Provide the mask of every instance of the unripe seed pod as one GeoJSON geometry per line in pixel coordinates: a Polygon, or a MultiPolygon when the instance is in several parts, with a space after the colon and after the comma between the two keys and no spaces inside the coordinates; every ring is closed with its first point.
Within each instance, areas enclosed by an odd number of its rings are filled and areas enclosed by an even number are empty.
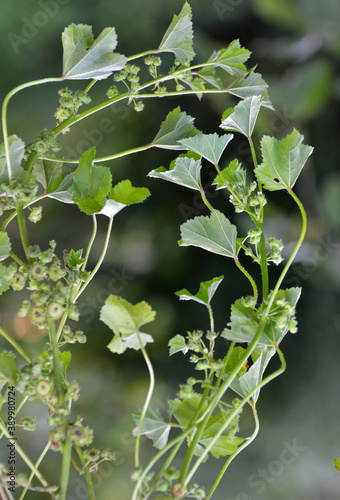
{"type": "Polygon", "coordinates": [[[48,381],[44,380],[40,380],[36,385],[36,390],[38,395],[41,396],[45,396],[51,392],[52,388],[52,387],[48,381]]]}
{"type": "Polygon", "coordinates": [[[12,280],[12,284],[11,285],[14,290],[22,290],[24,287],[26,282],[26,278],[24,274],[20,272],[17,272],[13,278],[12,280]]]}
{"type": "Polygon", "coordinates": [[[31,272],[32,277],[38,280],[42,280],[46,276],[47,270],[46,266],[44,266],[40,264],[36,264],[32,267],[31,272]]]}
{"type": "Polygon", "coordinates": [[[182,483],[178,483],[173,486],[172,491],[175,497],[178,498],[183,498],[185,493],[185,487],[182,483]]]}
{"type": "Polygon", "coordinates": [[[60,303],[56,302],[52,302],[48,307],[48,313],[54,320],[59,319],[62,315],[64,311],[64,309],[60,303]]]}

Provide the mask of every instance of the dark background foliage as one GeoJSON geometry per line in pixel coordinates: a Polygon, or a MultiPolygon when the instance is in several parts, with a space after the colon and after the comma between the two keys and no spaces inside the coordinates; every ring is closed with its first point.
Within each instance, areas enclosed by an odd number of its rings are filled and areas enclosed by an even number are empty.
{"type": "MultiPolygon", "coordinates": [[[[263,111],[255,132],[256,139],[266,134],[282,137],[296,127],[315,150],[296,188],[308,211],[309,223],[306,241],[285,281],[285,286],[303,286],[303,294],[298,306],[299,333],[286,338],[282,346],[287,358],[287,372],[263,390],[259,411],[262,427],[258,438],[232,465],[216,495],[216,500],[337,499],[339,494],[340,476],[331,462],[340,455],[339,420],[338,358],[340,327],[339,299],[340,291],[340,232],[339,109],[340,5],[337,0],[216,0],[212,1],[192,0],[196,61],[206,61],[212,51],[225,46],[236,37],[252,52],[251,61],[269,84],[269,92],[276,112],[263,111]],[[290,461],[283,460],[284,450],[296,444],[290,461]]],[[[247,283],[229,261],[194,248],[178,248],[179,226],[186,218],[206,213],[198,199],[187,190],[145,176],[149,171],[161,165],[167,166],[174,156],[167,151],[157,150],[111,162],[114,180],[130,178],[135,186],[147,186],[153,194],[143,205],[131,208],[117,216],[109,249],[102,271],[83,296],[80,304],[81,324],[88,338],[87,345],[71,347],[73,359],[67,376],[80,382],[82,390],[76,410],[95,431],[98,446],[117,449],[117,461],[100,469],[96,481],[99,500],[128,499],[133,449],[131,413],[141,406],[147,387],[147,373],[139,352],[125,353],[120,359],[105,348],[111,338],[110,332],[98,320],[99,309],[109,293],[116,293],[133,302],[146,299],[157,312],[157,318],[148,331],[154,335],[155,342],[149,349],[158,379],[154,402],[162,408],[165,400],[175,395],[177,386],[191,374],[191,367],[181,354],[169,359],[166,343],[173,335],[208,326],[208,319],[198,304],[179,302],[173,293],[183,287],[195,292],[200,282],[224,274],[225,278],[214,300],[217,329],[222,330],[227,323],[231,302],[249,292],[247,283]]],[[[75,0],[0,0],[1,74],[0,99],[20,82],[61,74],[61,32],[70,22],[92,24],[95,36],[107,25],[117,27],[119,53],[131,55],[157,46],[173,15],[181,9],[182,1],[99,0],[95,2],[75,0]]],[[[143,113],[136,113],[132,107],[122,106],[107,109],[72,128],[72,133],[62,138],[63,152],[70,157],[77,157],[93,144],[101,156],[149,143],[169,110],[178,105],[195,119],[195,125],[204,132],[217,132],[223,110],[235,103],[226,96],[206,96],[200,103],[196,97],[147,101],[143,113]]],[[[9,130],[29,143],[45,128],[54,128],[58,84],[49,84],[43,87],[26,90],[14,98],[9,107],[9,130]]],[[[90,220],[73,206],[60,205],[51,200],[44,204],[44,219],[31,229],[32,240],[46,247],[53,237],[57,242],[57,250],[85,248],[91,232],[90,220]]],[[[289,251],[299,231],[298,214],[285,195],[271,196],[266,229],[269,235],[282,238],[289,251]]],[[[15,316],[19,299],[6,293],[1,299],[1,320],[32,354],[44,348],[46,337],[15,316]]],[[[47,433],[45,408],[33,406],[32,411],[43,428],[32,442],[22,435],[22,444],[38,457],[47,433]]],[[[242,140],[224,158],[225,163],[236,155],[245,165],[249,164],[249,152],[242,140]]],[[[236,224],[244,225],[243,218],[236,218],[225,197],[219,196],[212,199],[236,224]]],[[[197,480],[209,484],[216,474],[217,464],[211,461],[197,480]]],[[[93,250],[91,265],[101,253],[106,221],[100,220],[100,238],[93,250]]],[[[95,85],[92,101],[99,102],[110,84],[106,80],[95,85]]],[[[74,477],[72,498],[87,499],[81,480],[74,477]]],[[[251,432],[252,424],[246,413],[243,423],[246,432],[251,432]]],[[[50,452],[46,461],[53,465],[60,457],[50,452]]],[[[43,472],[53,477],[52,468],[46,465],[43,472]]],[[[219,346],[221,357],[225,348],[222,342],[219,346]]],[[[145,443],[145,457],[151,452],[145,443]]],[[[278,270],[272,268],[273,282],[278,270]]]]}

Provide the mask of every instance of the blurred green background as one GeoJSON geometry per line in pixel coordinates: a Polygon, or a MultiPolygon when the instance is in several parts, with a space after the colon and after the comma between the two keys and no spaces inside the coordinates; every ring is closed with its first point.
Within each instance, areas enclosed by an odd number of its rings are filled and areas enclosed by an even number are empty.
{"type": "MultiPolygon", "coordinates": [[[[340,456],[339,420],[340,274],[340,179],[339,161],[340,107],[340,3],[336,0],[192,0],[196,61],[205,61],[213,50],[227,46],[235,37],[252,52],[251,61],[269,84],[269,93],[276,112],[262,112],[255,134],[259,138],[264,133],[281,137],[296,127],[315,150],[296,188],[308,211],[309,225],[306,241],[285,281],[285,286],[303,286],[303,294],[298,305],[299,333],[286,338],[282,346],[287,360],[287,372],[264,389],[259,403],[260,433],[254,443],[233,462],[214,498],[218,500],[285,500],[292,497],[301,500],[334,500],[340,497],[340,477],[331,460],[340,456]],[[291,463],[284,464],[279,457],[287,445],[296,446],[291,463]]],[[[176,155],[159,150],[125,158],[111,164],[115,182],[129,177],[135,186],[147,186],[153,195],[142,205],[130,208],[117,216],[109,249],[102,271],[83,296],[80,304],[81,324],[89,340],[86,345],[70,347],[73,357],[67,376],[80,382],[82,390],[75,409],[95,431],[97,447],[110,447],[117,452],[117,462],[104,464],[94,479],[98,500],[128,500],[131,489],[129,478],[133,465],[132,411],[140,408],[147,390],[148,378],[140,353],[126,353],[120,357],[112,355],[106,347],[111,338],[110,331],[98,321],[98,312],[109,293],[117,293],[133,303],[146,299],[157,312],[157,318],[148,330],[156,340],[149,349],[158,380],[153,402],[163,409],[165,400],[174,397],[179,384],[191,374],[191,367],[181,354],[169,359],[166,342],[173,336],[197,328],[208,328],[208,318],[198,305],[178,301],[173,292],[186,287],[195,294],[200,282],[224,274],[225,279],[214,299],[217,329],[222,330],[228,320],[230,305],[236,298],[249,292],[246,282],[229,261],[194,248],[178,248],[179,226],[188,217],[206,213],[192,192],[145,176],[151,170],[168,163],[176,155]]],[[[22,82],[61,74],[61,31],[72,22],[93,25],[95,37],[105,26],[115,26],[118,36],[118,51],[128,56],[157,46],[173,15],[181,9],[183,1],[87,0],[0,0],[1,78],[0,87],[1,101],[9,90],[22,82]]],[[[95,145],[100,156],[145,144],[153,138],[168,111],[178,105],[195,119],[195,125],[205,132],[217,132],[223,110],[234,104],[227,96],[203,97],[200,103],[196,97],[148,101],[142,114],[122,105],[104,111],[77,125],[63,140],[65,155],[78,157],[84,149],[95,145]]],[[[43,87],[29,89],[16,96],[9,106],[9,130],[30,143],[43,128],[54,128],[58,85],[50,84],[43,87]]],[[[85,248],[91,232],[90,221],[73,206],[60,205],[51,200],[44,204],[44,219],[31,229],[31,240],[47,247],[52,237],[58,242],[57,250],[85,248]]],[[[299,228],[299,219],[295,208],[284,194],[274,198],[268,210],[267,232],[285,241],[287,251],[292,248],[299,228]]],[[[1,299],[0,319],[31,354],[43,349],[46,339],[24,321],[14,317],[18,306],[18,297],[6,293],[1,299]]],[[[38,456],[47,436],[46,408],[32,404],[31,414],[36,415],[40,430],[34,435],[18,434],[22,446],[30,450],[33,458],[38,456]]],[[[208,486],[213,480],[219,465],[212,459],[200,472],[197,481],[208,486]]],[[[69,499],[87,499],[82,481],[74,474],[69,499]]],[[[91,265],[101,253],[106,221],[99,220],[99,237],[93,250],[91,265]]],[[[43,472],[53,480],[59,456],[50,452],[43,472]]],[[[240,140],[234,152],[244,164],[249,163],[249,152],[240,140]]],[[[105,80],[94,87],[93,100],[99,102],[109,85],[105,80]]],[[[229,217],[239,224],[244,223],[227,207],[229,217]]],[[[224,196],[214,199],[217,206],[226,207],[224,196]]],[[[245,432],[251,432],[252,423],[245,418],[245,432]]],[[[149,443],[144,443],[143,456],[150,455],[149,443]]],[[[0,348],[9,347],[0,339],[0,348]]],[[[28,500],[39,497],[26,495],[28,500]]]]}

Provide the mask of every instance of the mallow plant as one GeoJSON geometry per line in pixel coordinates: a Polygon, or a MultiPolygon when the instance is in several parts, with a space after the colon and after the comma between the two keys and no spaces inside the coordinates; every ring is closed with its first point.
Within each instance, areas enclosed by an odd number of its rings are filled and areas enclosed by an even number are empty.
{"type": "MultiPolygon", "coordinates": [[[[198,283],[196,290],[181,289],[175,293],[180,300],[195,301],[198,308],[205,308],[210,328],[178,333],[169,341],[169,355],[182,358],[192,364],[192,376],[180,386],[174,398],[166,402],[166,412],[153,405],[155,374],[147,351],[149,342],[157,341],[147,331],[147,325],[155,319],[155,312],[146,301],[130,304],[124,297],[111,294],[102,305],[99,318],[114,335],[108,347],[113,356],[123,355],[127,349],[139,350],[149,372],[150,382],[144,406],[133,414],[131,431],[135,439],[134,461],[131,465],[131,500],[188,498],[211,499],[233,459],[254,440],[259,430],[257,403],[262,388],[285,370],[286,364],[280,345],[286,334],[297,332],[296,307],[301,292],[300,288],[282,288],[283,281],[305,237],[307,223],[305,210],[293,188],[312,151],[296,129],[282,139],[266,135],[253,143],[254,127],[263,107],[271,109],[266,83],[256,69],[245,66],[251,53],[235,39],[224,49],[215,51],[207,61],[194,63],[193,38],[190,5],[185,3],[180,13],[174,17],[157,48],[129,57],[115,52],[117,41],[115,29],[107,26],[95,39],[90,26],[70,24],[62,34],[63,57],[62,76],[32,81],[18,86],[7,95],[2,106],[3,142],[0,147],[1,213],[3,218],[0,235],[0,292],[23,295],[18,313],[46,332],[46,349],[31,357],[10,332],[0,326],[0,333],[8,345],[0,355],[0,428],[2,444],[8,456],[0,468],[0,491],[2,499],[47,498],[66,500],[71,493],[70,472],[81,475],[90,500],[97,498],[93,480],[103,461],[115,460],[115,443],[108,443],[112,449],[99,449],[84,416],[74,412],[74,401],[82,397],[82,381],[69,380],[66,370],[71,361],[73,343],[86,343],[86,333],[76,328],[82,295],[96,275],[105,257],[114,221],[130,205],[143,202],[150,194],[148,188],[133,185],[134,180],[124,178],[113,186],[111,173],[105,162],[153,148],[172,150],[176,156],[167,168],[155,165],[149,176],[198,192],[206,211],[184,222],[179,229],[179,247],[194,246],[197,252],[210,252],[231,260],[248,281],[243,295],[232,304],[225,304],[224,311],[230,311],[220,332],[215,327],[212,300],[224,278],[222,274],[198,283]],[[74,125],[105,108],[122,102],[140,112],[149,99],[176,97],[180,100],[192,93],[202,100],[206,94],[229,94],[236,105],[223,113],[219,130],[208,134],[194,127],[194,118],[177,107],[160,119],[159,129],[147,144],[103,157],[98,156],[95,147],[88,149],[76,161],[60,154],[64,134],[71,134],[74,125]],[[43,129],[39,136],[29,144],[7,128],[8,103],[20,91],[50,82],[60,82],[59,105],[55,113],[56,124],[53,130],[43,129]],[[30,239],[30,225],[39,223],[42,216],[41,201],[50,199],[71,205],[86,216],[93,229],[87,248],[78,248],[76,239],[66,248],[60,248],[55,241],[47,241],[42,248],[30,239]],[[301,221],[301,232],[291,253],[282,259],[283,241],[263,230],[268,199],[274,200],[276,191],[284,191],[294,202],[301,221]],[[35,415],[25,415],[25,404],[38,399],[46,408],[49,437],[38,458],[33,459],[17,437],[17,426],[37,434],[35,415]],[[222,211],[213,207],[216,196],[208,196],[200,174],[205,170],[214,171],[212,184],[227,211],[232,204],[236,214],[243,213],[241,230],[237,228],[222,211]],[[254,168],[245,167],[228,152],[229,145],[239,133],[248,142],[254,168]],[[89,267],[89,257],[97,236],[97,221],[100,217],[107,222],[107,232],[99,260],[93,267],[89,267]],[[206,460],[215,461],[220,467],[212,484],[200,484],[206,460]],[[91,90],[99,79],[109,81],[103,101],[91,106],[91,90]],[[253,432],[246,436],[240,418],[246,406],[253,416],[253,432]],[[46,467],[43,474],[40,465],[48,460],[53,449],[53,473],[46,467]],[[86,81],[77,91],[67,88],[68,80],[86,81]],[[148,441],[140,441],[144,435],[154,447],[154,454],[142,452],[148,441]],[[170,52],[173,65],[163,72],[164,54],[168,65],[170,52]],[[59,472],[55,474],[56,455],[59,459],[59,472]],[[271,359],[276,357],[279,361],[272,370],[271,359]]],[[[112,500],[120,495],[112,491],[112,500]]]]}

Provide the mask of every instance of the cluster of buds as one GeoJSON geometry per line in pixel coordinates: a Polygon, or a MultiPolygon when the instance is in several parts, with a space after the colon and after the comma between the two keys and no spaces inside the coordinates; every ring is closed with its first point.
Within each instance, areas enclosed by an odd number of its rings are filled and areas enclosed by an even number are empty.
{"type": "Polygon", "coordinates": [[[49,406],[53,406],[59,401],[56,397],[53,385],[53,357],[51,351],[46,351],[23,367],[20,371],[17,378],[16,385],[17,390],[31,399],[38,398],[49,406]]]}
{"type": "Polygon", "coordinates": [[[58,91],[59,96],[60,96],[59,100],[60,106],[56,111],[55,116],[59,123],[65,120],[71,116],[75,116],[77,114],[79,107],[84,104],[88,104],[91,102],[91,98],[82,91],[78,90],[74,92],[67,88],[65,88],[58,91]]]}
{"type": "Polygon", "coordinates": [[[101,450],[93,448],[84,450],[84,458],[86,462],[83,468],[87,470],[91,473],[96,473],[100,464],[104,461],[113,461],[116,459],[116,455],[113,451],[106,449],[99,449],[101,450]]]}
{"type": "Polygon", "coordinates": [[[161,64],[161,58],[157,56],[149,55],[143,60],[148,68],[150,75],[155,79],[156,79],[158,75],[158,71],[157,69],[161,64]]]}
{"type": "Polygon", "coordinates": [[[54,152],[60,151],[60,147],[54,132],[46,129],[44,129],[39,136],[37,140],[30,144],[26,146],[25,157],[26,158],[35,151],[40,156],[44,155],[48,150],[52,150],[54,152]]]}
{"type": "Polygon", "coordinates": [[[10,210],[15,208],[15,200],[16,200],[24,204],[27,204],[31,202],[35,199],[36,193],[35,177],[31,174],[27,174],[22,178],[18,178],[14,177],[7,181],[1,183],[1,188],[3,192],[0,197],[0,215],[6,210],[10,210]]]}
{"type": "MultiPolygon", "coordinates": [[[[140,68],[139,66],[132,64],[127,64],[125,68],[114,76],[114,80],[117,82],[123,82],[127,88],[130,96],[129,103],[133,101],[134,105],[134,109],[138,112],[144,110],[144,105],[142,101],[137,101],[132,97],[138,93],[140,86],[140,79],[138,75],[140,68]]],[[[115,97],[118,93],[118,89],[114,86],[109,89],[107,94],[109,98],[115,97]]]]}
{"type": "Polygon", "coordinates": [[[28,249],[28,258],[31,259],[32,263],[19,267],[13,276],[11,285],[14,290],[23,290],[28,280],[27,289],[31,290],[30,300],[24,300],[18,315],[23,317],[29,314],[33,323],[41,328],[45,328],[49,319],[56,320],[62,316],[65,310],[71,309],[68,305],[69,293],[69,288],[63,279],[67,272],[61,267],[61,263],[54,253],[55,246],[55,242],[52,241],[48,250],[42,252],[39,246],[33,246],[28,249]]]}

